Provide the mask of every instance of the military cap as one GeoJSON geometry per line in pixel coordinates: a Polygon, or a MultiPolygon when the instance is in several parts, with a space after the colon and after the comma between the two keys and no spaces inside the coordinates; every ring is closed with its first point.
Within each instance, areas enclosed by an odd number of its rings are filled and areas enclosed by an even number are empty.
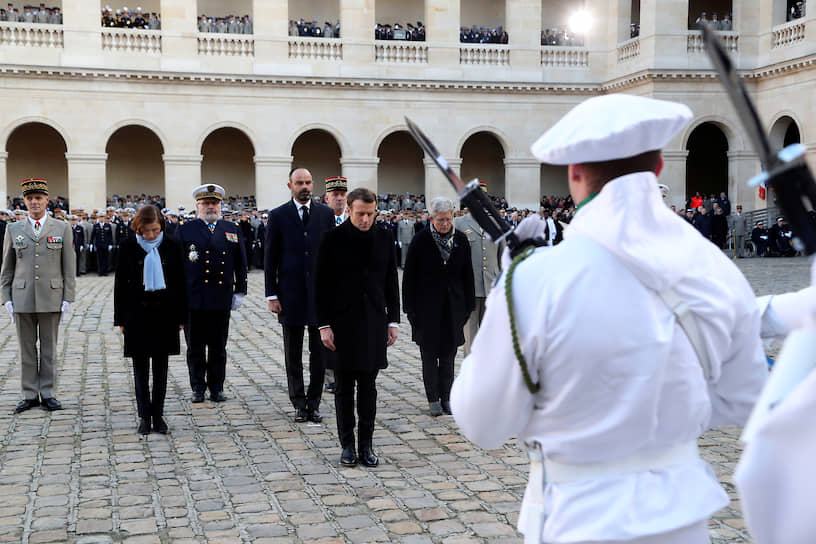
{"type": "Polygon", "coordinates": [[[40,193],[48,196],[48,188],[47,181],[43,179],[35,178],[32,178],[21,181],[21,185],[23,193],[23,197],[29,194],[40,193]]]}
{"type": "Polygon", "coordinates": [[[326,192],[331,192],[337,190],[348,191],[348,187],[347,178],[340,176],[330,177],[325,179],[326,187],[326,192]]]}
{"type": "Polygon", "coordinates": [[[224,188],[216,184],[206,184],[198,187],[193,190],[193,196],[196,200],[209,199],[216,199],[220,201],[224,199],[225,193],[224,188]]]}

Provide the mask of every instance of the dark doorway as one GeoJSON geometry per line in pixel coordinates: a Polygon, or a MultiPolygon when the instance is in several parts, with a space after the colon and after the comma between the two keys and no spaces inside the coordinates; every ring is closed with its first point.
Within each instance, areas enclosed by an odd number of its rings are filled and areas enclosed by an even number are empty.
{"type": "Polygon", "coordinates": [[[686,147],[688,151],[686,174],[686,198],[693,196],[699,191],[702,195],[728,193],[728,141],[722,130],[713,123],[703,123],[692,131],[686,147]]]}

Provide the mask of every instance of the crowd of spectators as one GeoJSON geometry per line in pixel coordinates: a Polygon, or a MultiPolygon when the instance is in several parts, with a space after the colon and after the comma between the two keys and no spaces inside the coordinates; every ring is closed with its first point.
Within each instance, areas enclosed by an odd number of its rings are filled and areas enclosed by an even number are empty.
{"type": "Polygon", "coordinates": [[[393,25],[387,24],[384,25],[377,23],[375,27],[375,40],[397,40],[420,41],[426,41],[425,29],[421,21],[417,21],[416,26],[409,22],[404,26],[398,23],[393,25]]]}
{"type": "Polygon", "coordinates": [[[507,32],[503,30],[502,25],[492,29],[485,27],[478,27],[474,25],[469,29],[464,26],[460,28],[460,43],[503,44],[509,44],[509,36],[507,32]]]}
{"type": "Polygon", "coordinates": [[[725,14],[722,18],[716,13],[712,13],[709,20],[707,12],[702,12],[700,16],[696,20],[693,29],[701,29],[703,24],[709,23],[713,30],[720,31],[729,31],[733,30],[733,26],[732,19],[730,14],[725,14]]]}
{"type": "Polygon", "coordinates": [[[570,33],[567,29],[561,28],[554,28],[550,29],[546,29],[541,32],[541,45],[556,46],[584,46],[584,37],[575,33],[570,33]]]}
{"type": "Polygon", "coordinates": [[[0,8],[0,21],[9,22],[17,22],[47,24],[62,24],[63,20],[60,7],[46,7],[44,3],[40,3],[38,9],[32,6],[26,5],[22,14],[14,7],[13,3],[8,3],[6,9],[0,8]]]}
{"type": "MultiPolygon", "coordinates": [[[[68,200],[65,197],[59,196],[55,198],[50,198],[47,206],[47,210],[53,212],[56,210],[69,210],[68,200]]],[[[21,210],[26,211],[27,209],[24,200],[22,196],[15,196],[13,197],[7,197],[7,208],[10,210],[21,210]]]]}
{"type": "Polygon", "coordinates": [[[289,21],[288,35],[293,36],[321,38],[340,38],[340,22],[333,24],[327,20],[321,28],[316,19],[309,22],[302,18],[297,21],[293,20],[289,21]]]}
{"type": "Polygon", "coordinates": [[[806,0],[802,0],[797,2],[791,6],[789,11],[787,15],[787,21],[801,18],[806,15],[806,0]]]}
{"type": "Polygon", "coordinates": [[[214,17],[203,14],[199,17],[198,26],[198,31],[208,33],[253,34],[253,19],[248,15],[239,16],[230,14],[222,17],[214,17]]]}
{"type": "Polygon", "coordinates": [[[103,27],[110,28],[123,28],[136,29],[161,30],[161,20],[159,14],[155,12],[147,13],[142,11],[141,6],[131,10],[127,6],[114,10],[109,6],[105,6],[101,13],[101,23],[103,27]]]}

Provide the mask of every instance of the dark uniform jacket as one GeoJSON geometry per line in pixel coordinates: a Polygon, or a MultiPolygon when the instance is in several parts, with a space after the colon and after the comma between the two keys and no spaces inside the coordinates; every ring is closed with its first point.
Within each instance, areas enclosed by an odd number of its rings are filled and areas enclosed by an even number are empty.
{"type": "Polygon", "coordinates": [[[282,306],[282,311],[278,316],[280,323],[290,326],[313,326],[317,324],[314,308],[313,276],[314,270],[314,261],[322,235],[334,227],[334,212],[326,205],[311,203],[308,225],[304,226],[295,203],[291,200],[270,212],[266,228],[265,267],[265,296],[277,296],[282,306]]]}
{"type": "Polygon", "coordinates": [[[80,252],[81,248],[85,245],[85,229],[79,222],[76,226],[72,227],[73,233],[73,242],[74,248],[76,252],[80,252]]]}
{"type": "Polygon", "coordinates": [[[358,230],[348,220],[336,228],[325,234],[319,248],[315,276],[316,308],[318,326],[329,325],[333,330],[337,356],[336,369],[342,371],[372,372],[387,367],[387,344],[388,324],[400,322],[399,291],[395,252],[392,247],[393,241],[389,233],[373,226],[365,233],[358,230]]]}
{"type": "Polygon", "coordinates": [[[421,231],[415,236],[409,247],[403,274],[403,307],[412,326],[412,339],[423,349],[439,354],[446,354],[465,342],[463,328],[475,305],[474,281],[469,243],[466,235],[460,231],[455,231],[449,260],[444,264],[429,227],[421,231]]]}
{"type": "Polygon", "coordinates": [[[114,237],[112,223],[107,222],[103,224],[97,223],[93,225],[93,232],[91,242],[98,251],[106,252],[108,251],[108,247],[113,245],[114,237]]]}
{"type": "Polygon", "coordinates": [[[182,242],[187,286],[188,306],[190,310],[227,310],[231,308],[233,294],[247,294],[247,268],[245,251],[240,239],[239,229],[233,223],[222,220],[217,221],[214,233],[210,232],[204,220],[197,219],[185,223],[178,231],[178,238],[182,242]]]}
{"type": "Polygon", "coordinates": [[[182,247],[179,241],[165,235],[158,249],[161,259],[166,289],[158,292],[145,292],[143,276],[146,253],[138,244],[135,238],[125,238],[119,247],[119,265],[116,270],[114,289],[114,326],[124,326],[124,356],[129,357],[144,355],[176,355],[180,353],[179,326],[185,323],[187,318],[187,301],[182,247]]]}

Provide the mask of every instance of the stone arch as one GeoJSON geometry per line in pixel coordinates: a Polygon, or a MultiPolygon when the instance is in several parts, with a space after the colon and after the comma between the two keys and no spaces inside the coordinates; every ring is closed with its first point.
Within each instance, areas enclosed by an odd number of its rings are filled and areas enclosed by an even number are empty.
{"type": "Polygon", "coordinates": [[[393,131],[381,138],[376,150],[376,156],[380,159],[377,168],[377,182],[378,192],[382,194],[402,194],[406,193],[417,194],[425,194],[425,170],[423,160],[424,152],[406,129],[393,131]]]}
{"type": "Polygon", "coordinates": [[[259,149],[255,142],[260,141],[252,129],[248,126],[244,124],[231,121],[222,121],[209,126],[202,134],[197,142],[196,149],[201,149],[206,139],[209,138],[212,133],[223,128],[232,128],[244,133],[255,150],[259,149]]]}
{"type": "Polygon", "coordinates": [[[476,178],[487,184],[487,193],[493,196],[506,196],[504,159],[507,155],[505,147],[502,143],[501,138],[491,131],[478,131],[468,136],[461,146],[459,156],[462,160],[461,171],[461,178],[463,182],[467,183],[476,178]]]}
{"type": "Polygon", "coordinates": [[[483,132],[490,133],[501,144],[503,151],[505,157],[510,156],[515,156],[509,139],[503,132],[492,126],[483,125],[474,127],[464,133],[464,134],[457,144],[457,156],[461,157],[462,149],[467,140],[475,134],[483,132]]]}
{"type": "Polygon", "coordinates": [[[340,160],[343,155],[341,145],[333,133],[321,128],[312,128],[301,133],[291,144],[292,167],[302,167],[308,169],[312,175],[314,183],[313,195],[322,195],[325,191],[325,185],[324,180],[329,177],[341,175],[343,170],[340,160]]]}
{"type": "Polygon", "coordinates": [[[20,183],[24,178],[39,177],[46,179],[49,185],[49,196],[53,201],[58,197],[69,198],[68,166],[66,156],[68,145],[60,130],[50,124],[39,121],[31,121],[18,124],[8,133],[5,140],[5,148],[8,154],[6,164],[7,194],[13,197],[21,195],[20,183]]]}
{"type": "Polygon", "coordinates": [[[744,149],[744,143],[739,135],[740,133],[733,128],[730,120],[718,115],[708,115],[696,119],[687,126],[682,138],[683,143],[682,148],[687,150],[689,138],[696,128],[705,123],[711,123],[717,126],[724,134],[728,142],[728,150],[740,150],[744,149]]]}
{"type": "Polygon", "coordinates": [[[142,119],[131,118],[127,119],[124,119],[112,125],[106,130],[102,136],[101,141],[106,147],[112,135],[122,128],[129,126],[140,126],[152,132],[158,139],[165,153],[168,148],[168,141],[164,133],[159,126],[152,122],[142,119]]]}
{"type": "Polygon", "coordinates": [[[347,151],[349,148],[348,142],[339,130],[330,125],[322,123],[310,123],[310,124],[299,126],[297,130],[290,138],[288,142],[288,149],[293,149],[295,142],[304,134],[313,130],[318,130],[329,133],[338,145],[341,157],[347,156],[347,151]]]}
{"type": "Polygon", "coordinates": [[[221,123],[215,126],[201,142],[200,147],[202,157],[201,168],[201,177],[202,183],[214,183],[223,186],[226,192],[227,198],[251,196],[255,196],[255,167],[254,160],[256,147],[253,142],[252,136],[238,125],[231,123],[221,123]]]}
{"type": "Polygon", "coordinates": [[[689,135],[685,147],[688,152],[686,163],[686,198],[690,198],[698,192],[705,196],[722,192],[729,193],[729,152],[731,148],[726,133],[719,124],[712,122],[705,122],[697,125],[689,135]]]}
{"type": "Polygon", "coordinates": [[[69,136],[69,132],[58,123],[53,120],[43,116],[28,116],[18,119],[9,124],[0,135],[0,141],[4,141],[4,149],[7,149],[8,140],[14,131],[18,128],[26,124],[33,123],[39,123],[47,126],[55,130],[61,137],[66,146],[66,153],[71,153],[73,149],[73,143],[69,136]]]}
{"type": "Polygon", "coordinates": [[[769,135],[770,143],[774,152],[778,152],[784,147],[793,143],[800,143],[804,140],[802,132],[803,125],[797,121],[793,114],[785,112],[776,116],[769,131],[769,135]]]}
{"type": "Polygon", "coordinates": [[[107,155],[106,166],[106,195],[109,200],[114,194],[121,196],[146,194],[146,196],[159,195],[165,196],[165,176],[163,158],[165,148],[160,135],[140,123],[123,125],[111,133],[106,140],[105,151],[107,155]]]}

